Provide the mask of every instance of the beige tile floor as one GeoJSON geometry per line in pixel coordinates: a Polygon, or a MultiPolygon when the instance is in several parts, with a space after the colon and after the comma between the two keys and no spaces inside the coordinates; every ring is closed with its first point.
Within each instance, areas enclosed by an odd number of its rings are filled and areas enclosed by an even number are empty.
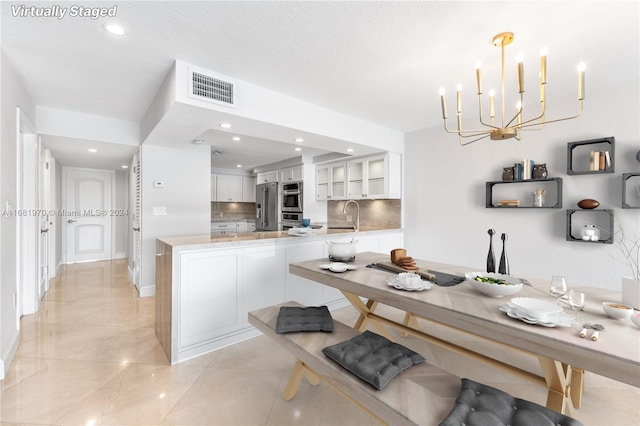
{"type": "MultiPolygon", "coordinates": [[[[374,425],[376,421],[324,385],[313,387],[304,381],[295,398],[287,403],[281,396],[294,360],[291,356],[265,337],[259,337],[171,367],[154,336],[154,298],[140,299],[128,279],[125,260],[65,265],[53,281],[38,313],[21,319],[21,344],[5,380],[0,381],[0,425],[68,425],[374,425]]],[[[584,397],[585,405],[574,415],[586,425],[640,425],[640,390],[588,373],[584,397]]],[[[496,386],[517,396],[541,403],[546,399],[543,389],[488,367],[477,365],[416,340],[399,338],[405,344],[419,351],[431,362],[455,374],[496,386]]],[[[512,359],[515,355],[492,351],[492,346],[432,328],[433,332],[501,359],[512,359]]],[[[350,324],[355,318],[355,312],[348,307],[334,313],[334,318],[350,324]]],[[[538,368],[534,359],[518,355],[520,364],[533,371],[538,368]]],[[[387,315],[401,315],[389,307],[387,315]]]]}

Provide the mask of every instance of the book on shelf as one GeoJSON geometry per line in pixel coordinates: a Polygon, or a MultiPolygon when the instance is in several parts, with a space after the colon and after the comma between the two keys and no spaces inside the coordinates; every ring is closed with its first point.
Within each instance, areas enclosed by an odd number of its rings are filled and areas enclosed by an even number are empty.
{"type": "Polygon", "coordinates": [[[590,151],[589,164],[589,171],[603,171],[607,169],[607,168],[611,166],[611,162],[610,155],[609,151],[590,151]]]}
{"type": "Polygon", "coordinates": [[[606,169],[605,162],[605,151],[600,151],[599,153],[599,157],[598,170],[602,170],[601,171],[606,169]]]}
{"type": "Polygon", "coordinates": [[[497,207],[519,207],[520,205],[520,200],[514,199],[516,200],[511,199],[508,199],[504,200],[499,200],[496,204],[497,207]]]}
{"type": "Polygon", "coordinates": [[[606,168],[612,167],[611,166],[611,160],[609,151],[604,151],[605,157],[606,168]]]}

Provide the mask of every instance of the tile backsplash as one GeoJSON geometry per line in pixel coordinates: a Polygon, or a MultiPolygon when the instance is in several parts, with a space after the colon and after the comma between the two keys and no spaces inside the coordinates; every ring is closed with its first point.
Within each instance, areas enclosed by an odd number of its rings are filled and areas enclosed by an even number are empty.
{"type": "Polygon", "coordinates": [[[226,221],[247,220],[251,220],[255,219],[255,203],[249,202],[211,202],[211,221],[226,221]]]}
{"type": "MultiPolygon", "coordinates": [[[[378,199],[376,200],[357,200],[360,207],[360,226],[382,227],[389,228],[401,228],[401,199],[378,199]]],[[[346,200],[340,201],[327,201],[327,222],[329,226],[347,226],[351,224],[346,219],[346,215],[352,215],[355,222],[356,208],[353,204],[347,208],[347,214],[342,213],[346,200]]]]}

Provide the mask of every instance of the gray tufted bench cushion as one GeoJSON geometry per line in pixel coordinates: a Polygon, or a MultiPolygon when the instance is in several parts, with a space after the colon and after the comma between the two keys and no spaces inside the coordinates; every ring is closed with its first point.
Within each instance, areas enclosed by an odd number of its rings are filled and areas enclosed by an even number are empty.
{"type": "Polygon", "coordinates": [[[294,332],[314,332],[318,331],[329,332],[333,332],[333,320],[327,306],[308,307],[281,306],[279,312],[276,325],[276,333],[280,334],[294,332]]]}
{"type": "Polygon", "coordinates": [[[323,348],[322,352],[334,361],[363,380],[369,383],[377,389],[382,390],[392,378],[413,365],[426,361],[421,355],[403,346],[392,342],[382,336],[366,330],[361,334],[347,341],[323,348]]]}
{"type": "Polygon", "coordinates": [[[456,405],[440,426],[570,426],[582,426],[579,421],[532,402],[516,398],[504,392],[489,386],[478,383],[468,379],[462,379],[462,389],[456,401],[456,405]]]}

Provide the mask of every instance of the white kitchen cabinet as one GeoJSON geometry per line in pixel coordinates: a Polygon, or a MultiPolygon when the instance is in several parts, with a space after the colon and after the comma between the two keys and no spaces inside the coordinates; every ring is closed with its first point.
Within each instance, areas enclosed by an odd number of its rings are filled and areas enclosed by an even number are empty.
{"type": "Polygon", "coordinates": [[[257,184],[274,182],[278,182],[278,170],[272,170],[274,171],[270,171],[257,173],[257,184]]]}
{"type": "Polygon", "coordinates": [[[388,153],[383,155],[377,155],[351,160],[347,162],[347,198],[352,199],[401,198],[401,159],[400,154],[394,153],[388,153]]]}
{"type": "Polygon", "coordinates": [[[237,228],[239,223],[234,221],[232,222],[212,222],[211,227],[211,234],[216,235],[235,234],[238,232],[237,228]]]}
{"type": "Polygon", "coordinates": [[[303,165],[299,165],[297,166],[291,167],[279,170],[279,182],[303,181],[304,177],[304,172],[303,165]]]}
{"type": "Polygon", "coordinates": [[[316,167],[316,200],[337,200],[346,199],[346,162],[341,162],[318,165],[316,167]]]}
{"type": "MultiPolygon", "coordinates": [[[[288,273],[287,280],[287,287],[286,300],[294,300],[304,305],[318,305],[324,303],[324,285],[317,282],[294,275],[288,273]]],[[[287,253],[286,264],[320,258],[324,256],[323,251],[324,243],[317,241],[304,244],[295,244],[295,247],[289,247],[287,253]]]]}
{"type": "Polygon", "coordinates": [[[256,177],[246,176],[242,178],[242,202],[256,202],[256,195],[255,191],[256,187],[256,177]]]}
{"type": "Polygon", "coordinates": [[[179,301],[180,310],[179,333],[179,346],[181,350],[232,331],[238,329],[241,315],[237,291],[238,265],[241,250],[219,250],[181,254],[180,259],[180,281],[186,285],[180,286],[179,301]]]}
{"type": "Polygon", "coordinates": [[[216,197],[218,202],[238,202],[242,201],[243,177],[234,175],[226,175],[218,174],[216,177],[216,197]]]}
{"type": "Polygon", "coordinates": [[[241,221],[236,223],[236,229],[237,233],[247,233],[247,222],[241,221]]]}

